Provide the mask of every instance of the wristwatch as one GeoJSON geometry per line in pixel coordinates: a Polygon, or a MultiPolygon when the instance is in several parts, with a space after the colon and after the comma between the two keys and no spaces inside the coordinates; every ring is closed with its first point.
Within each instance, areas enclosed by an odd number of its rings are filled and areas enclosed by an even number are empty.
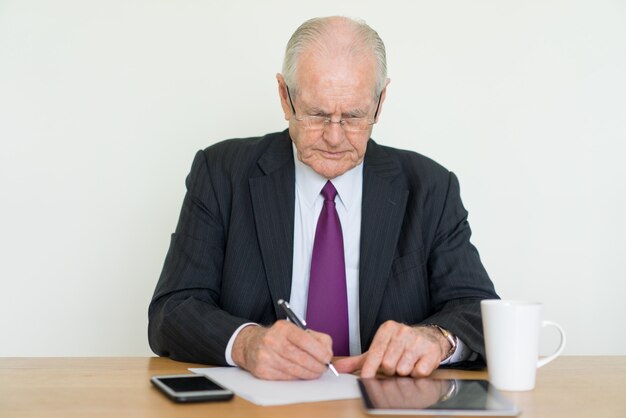
{"type": "Polygon", "coordinates": [[[428,324],[425,326],[436,328],[441,332],[444,337],[448,340],[451,345],[451,348],[446,355],[442,361],[444,361],[451,357],[454,353],[456,349],[457,345],[457,338],[452,333],[447,330],[436,324],[428,324]]]}

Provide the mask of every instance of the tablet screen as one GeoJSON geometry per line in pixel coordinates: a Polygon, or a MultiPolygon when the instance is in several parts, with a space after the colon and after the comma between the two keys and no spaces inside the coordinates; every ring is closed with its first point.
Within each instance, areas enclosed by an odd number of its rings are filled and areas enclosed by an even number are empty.
{"type": "Polygon", "coordinates": [[[383,378],[359,379],[359,386],[366,409],[369,413],[376,414],[450,415],[497,416],[517,416],[521,412],[496,389],[486,381],[478,380],[465,380],[399,377],[383,378]]]}

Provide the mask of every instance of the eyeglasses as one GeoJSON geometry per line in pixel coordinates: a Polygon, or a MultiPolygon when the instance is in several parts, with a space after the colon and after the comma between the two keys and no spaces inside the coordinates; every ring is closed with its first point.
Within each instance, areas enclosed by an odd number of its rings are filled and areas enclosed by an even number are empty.
{"type": "Polygon", "coordinates": [[[321,131],[331,124],[338,124],[343,128],[345,132],[361,132],[367,130],[371,125],[375,124],[380,105],[382,94],[382,90],[379,96],[378,101],[373,119],[361,117],[353,117],[343,118],[338,121],[333,121],[330,117],[322,116],[314,116],[308,115],[300,117],[297,116],[290,93],[289,87],[286,86],[289,100],[295,120],[302,123],[305,129],[312,131],[321,131]]]}

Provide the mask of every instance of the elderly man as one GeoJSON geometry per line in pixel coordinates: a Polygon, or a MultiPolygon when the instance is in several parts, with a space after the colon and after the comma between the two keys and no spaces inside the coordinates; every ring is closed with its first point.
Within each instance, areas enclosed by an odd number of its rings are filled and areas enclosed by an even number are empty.
{"type": "Polygon", "coordinates": [[[333,363],[340,372],[357,372],[367,378],[380,370],[387,374],[426,376],[442,364],[479,360],[484,356],[479,300],[498,297],[469,239],[471,234],[455,175],[420,154],[379,145],[369,137],[382,112],[388,85],[384,44],[376,32],[364,23],[341,17],[311,19],[298,28],[287,45],[282,74],[277,75],[279,96],[289,130],[256,138],[227,140],[198,152],[192,166],[180,217],[149,311],[149,341],[154,352],[179,360],[240,367],[263,379],[314,379],[324,373],[333,356],[344,356],[333,363]],[[276,301],[289,300],[294,311],[308,322],[310,330],[305,331],[286,320],[276,301]]]}

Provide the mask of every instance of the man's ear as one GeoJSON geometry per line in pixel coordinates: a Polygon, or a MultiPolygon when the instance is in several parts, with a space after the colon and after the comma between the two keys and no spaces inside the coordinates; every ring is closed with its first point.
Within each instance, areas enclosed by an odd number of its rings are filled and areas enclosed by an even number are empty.
{"type": "Polygon", "coordinates": [[[285,120],[290,120],[293,112],[290,103],[287,90],[287,86],[284,78],[282,74],[278,73],[277,72],[276,77],[278,84],[278,90],[282,108],[283,110],[285,120]]]}
{"type": "Polygon", "coordinates": [[[378,122],[378,120],[381,114],[383,106],[383,104],[386,98],[386,91],[387,87],[390,83],[390,78],[387,78],[385,85],[380,95],[380,103],[378,109],[378,111],[376,117],[376,122],[378,122]]]}

